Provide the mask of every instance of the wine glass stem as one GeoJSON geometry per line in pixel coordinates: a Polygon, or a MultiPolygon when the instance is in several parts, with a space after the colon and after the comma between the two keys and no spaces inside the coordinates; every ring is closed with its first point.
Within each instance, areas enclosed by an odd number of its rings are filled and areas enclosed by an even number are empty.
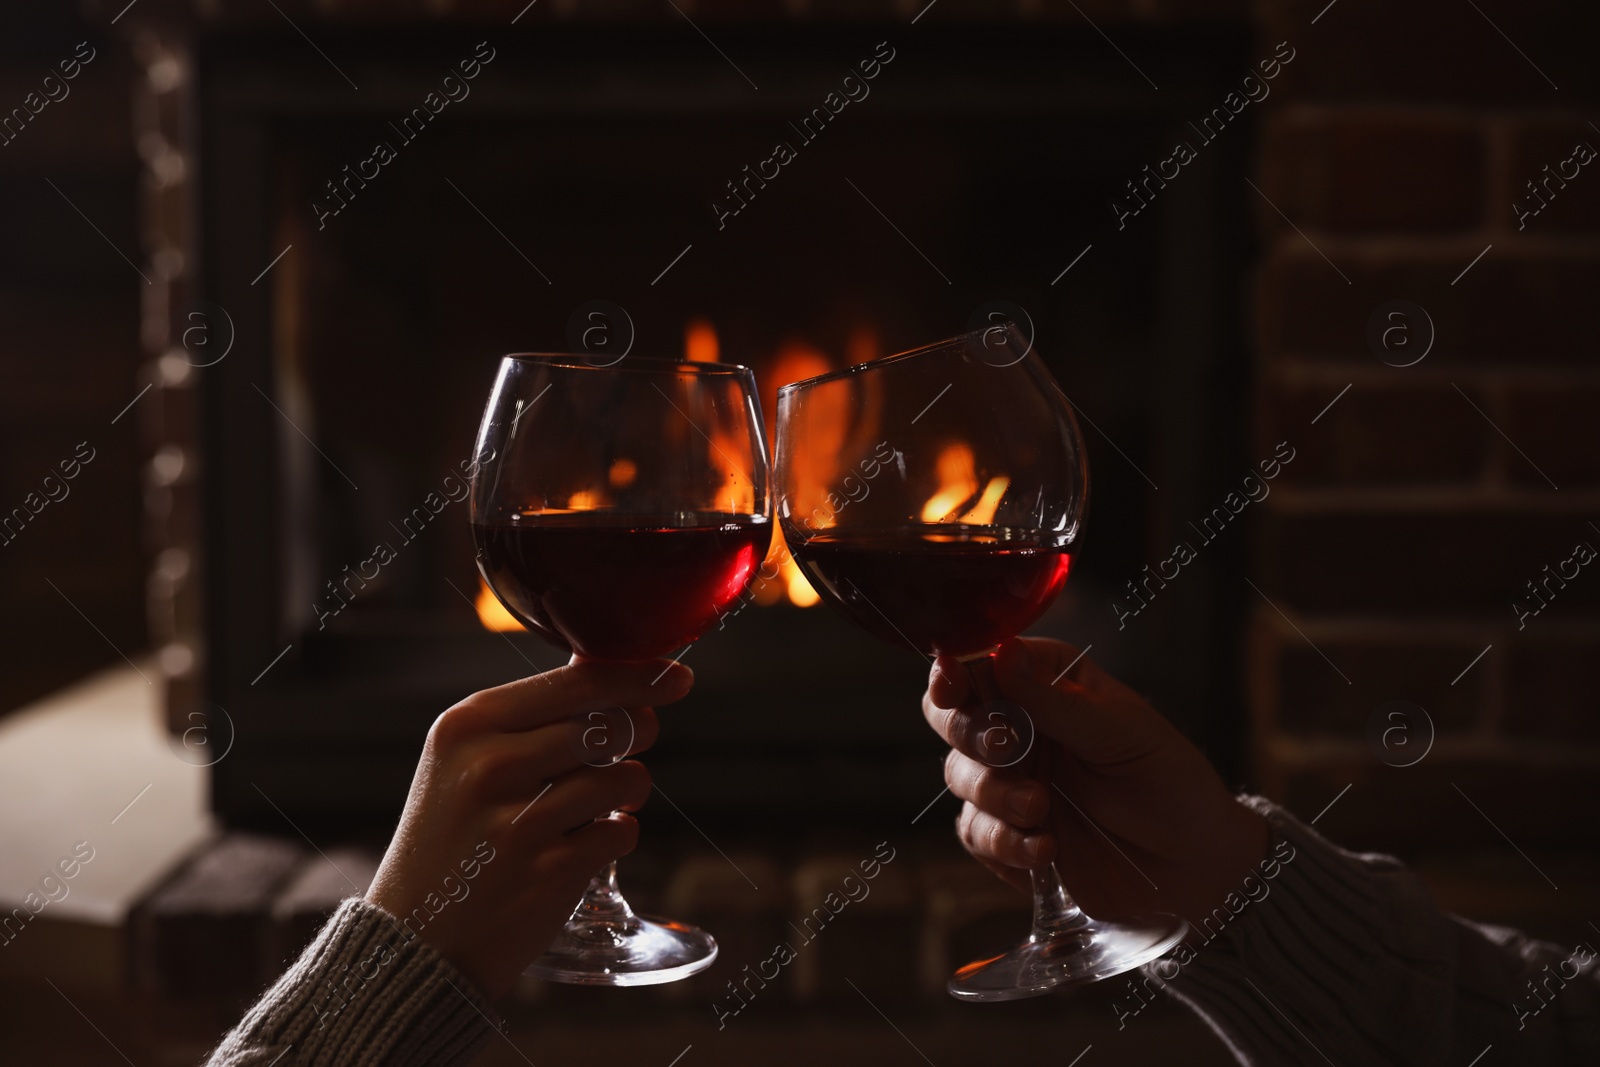
{"type": "MultiPolygon", "coordinates": [[[[1088,918],[1074,903],[1062,882],[1054,863],[1030,870],[1033,911],[1031,940],[1040,940],[1079,928],[1089,922],[1088,918]]],[[[995,649],[963,660],[973,689],[984,706],[998,702],[1003,708],[1014,709],[1020,706],[1006,700],[1001,692],[995,672],[995,649]]],[[[1021,709],[1028,718],[1027,742],[1031,744],[1030,750],[1018,760],[1028,776],[1044,785],[1048,791],[1053,788],[1048,752],[1027,709],[1021,709]]],[[[1001,713],[1010,717],[1017,713],[1009,710],[1001,713]]],[[[1049,802],[1053,810],[1055,803],[1052,795],[1049,802]]]]}
{"type": "Polygon", "coordinates": [[[636,917],[617,885],[617,865],[613,860],[592,878],[583,896],[571,916],[571,922],[584,924],[603,923],[628,924],[636,917]]]}

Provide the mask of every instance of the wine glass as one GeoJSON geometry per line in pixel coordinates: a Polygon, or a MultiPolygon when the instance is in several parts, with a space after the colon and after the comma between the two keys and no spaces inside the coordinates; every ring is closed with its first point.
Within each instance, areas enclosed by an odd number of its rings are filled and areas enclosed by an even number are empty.
{"type": "MultiPolygon", "coordinates": [[[[670,654],[696,640],[740,599],[766,553],[771,535],[766,445],[753,374],[746,367],[626,357],[603,367],[587,356],[517,354],[504,357],[481,423],[473,469],[470,509],[480,573],[505,607],[531,629],[578,660],[641,660],[670,654]]],[[[572,984],[634,986],[676,981],[706,969],[718,953],[714,938],[693,926],[636,916],[617,888],[615,863],[595,876],[561,934],[527,974],[572,984]]],[[[583,761],[602,766],[626,755],[632,736],[610,743],[614,719],[582,729],[583,761]]]]}
{"type": "MultiPolygon", "coordinates": [[[[1009,323],[782,387],[777,408],[776,499],[781,530],[794,556],[824,601],[876,636],[931,657],[944,652],[963,662],[982,705],[973,744],[987,764],[1010,767],[1032,757],[1031,776],[1048,781],[1045,748],[1033,749],[1034,730],[1025,710],[1001,699],[992,660],[998,644],[1020,633],[1046,610],[1065,584],[1079,537],[1087,495],[1087,467],[1082,440],[1068,403],[1028,341],[1009,323]]],[[[1053,864],[1033,870],[1033,927],[1028,939],[1005,953],[961,967],[947,985],[952,996],[979,1001],[1011,1000],[1124,972],[1162,955],[1181,940],[1187,923],[1161,913],[1113,923],[1091,918],[1073,904],[1053,864]]]]}

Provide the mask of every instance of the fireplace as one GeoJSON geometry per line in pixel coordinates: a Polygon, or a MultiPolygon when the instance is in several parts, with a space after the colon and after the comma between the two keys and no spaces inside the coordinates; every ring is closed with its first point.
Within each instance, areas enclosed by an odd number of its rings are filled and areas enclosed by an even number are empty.
{"type": "MultiPolygon", "coordinates": [[[[1241,324],[1250,114],[1231,125],[1135,216],[1126,197],[1193,116],[1207,114],[1255,59],[1244,32],[1222,26],[1123,30],[1164,73],[1159,91],[1083,21],[926,23],[786,19],[717,23],[715,50],[687,27],[645,19],[584,23],[536,12],[520,23],[317,24],[315,49],[282,21],[158,22],[135,31],[150,83],[143,100],[150,232],[174,251],[146,313],[147,340],[160,353],[156,447],[171,460],[151,487],[153,520],[167,547],[158,559],[151,598],[175,729],[201,722],[233,746],[213,767],[213,807],[229,825],[326,833],[379,833],[392,824],[431,718],[468,693],[560,662],[537,638],[498,626],[481,597],[459,479],[500,354],[605,347],[605,351],[741,361],[758,369],[768,419],[781,382],[953,335],[994,310],[1023,315],[1084,424],[1095,478],[1086,539],[1066,596],[1037,629],[1076,641],[1146,691],[1233,775],[1243,758],[1237,661],[1244,606],[1237,591],[1196,572],[1154,600],[1137,643],[1120,641],[1114,603],[1184,517],[1205,513],[1243,465],[1249,375],[1241,324]],[[227,332],[228,354],[205,366],[185,331],[196,323],[227,332]]],[[[938,792],[940,747],[916,711],[927,663],[859,636],[785,576],[684,655],[700,684],[668,714],[649,765],[689,831],[851,829],[868,810],[905,826],[938,792]]],[[[1241,537],[1207,551],[1242,553],[1241,537]]]]}

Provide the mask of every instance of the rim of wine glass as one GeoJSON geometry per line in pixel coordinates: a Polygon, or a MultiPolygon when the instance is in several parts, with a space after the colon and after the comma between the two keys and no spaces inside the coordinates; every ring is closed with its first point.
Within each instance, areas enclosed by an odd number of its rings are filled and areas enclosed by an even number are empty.
{"type": "MultiPolygon", "coordinates": [[[[984,334],[998,327],[991,325],[912,349],[783,385],[777,390],[780,397],[791,392],[845,378],[858,373],[877,369],[935,351],[964,343],[970,339],[984,334]]],[[[1014,320],[1008,320],[998,326],[1016,328],[1014,320]]],[[[1033,354],[1031,347],[1023,358],[1033,354]]]]}
{"type": "Polygon", "coordinates": [[[748,366],[729,363],[681,360],[664,357],[651,357],[637,356],[623,357],[610,364],[590,363],[587,357],[566,353],[519,352],[506,354],[501,358],[569,369],[588,370],[622,370],[626,371],[688,373],[704,375],[735,375],[753,373],[748,366]]]}

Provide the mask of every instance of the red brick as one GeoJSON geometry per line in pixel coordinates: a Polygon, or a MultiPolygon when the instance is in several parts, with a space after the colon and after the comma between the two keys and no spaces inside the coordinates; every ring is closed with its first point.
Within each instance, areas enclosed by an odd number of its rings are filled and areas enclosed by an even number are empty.
{"type": "MultiPolygon", "coordinates": [[[[1540,576],[1542,568],[1567,558],[1585,529],[1583,512],[1562,516],[1475,509],[1441,513],[1397,513],[1376,510],[1358,513],[1267,515],[1261,529],[1261,587],[1285,610],[1338,613],[1383,613],[1405,616],[1472,611],[1514,626],[1517,616],[1510,605],[1525,598],[1525,583],[1540,576]]],[[[1581,571],[1546,612],[1559,616],[1600,608],[1600,569],[1591,575],[1581,571]]]]}
{"type": "MultiPolygon", "coordinates": [[[[1548,478],[1560,487],[1600,483],[1600,435],[1595,434],[1596,412],[1600,410],[1600,387],[1568,385],[1509,389],[1503,406],[1504,420],[1501,424],[1508,437],[1535,462],[1548,478]]],[[[1507,477],[1521,485],[1547,486],[1546,478],[1520,457],[1512,453],[1507,464],[1507,477]]]]}
{"type": "MultiPolygon", "coordinates": [[[[1370,485],[1437,484],[1473,482],[1479,479],[1496,438],[1492,429],[1453,388],[1409,385],[1375,386],[1354,385],[1315,424],[1311,423],[1339,393],[1341,386],[1308,385],[1278,388],[1263,403],[1260,424],[1265,430],[1263,443],[1290,440],[1297,450],[1293,462],[1282,469],[1278,485],[1370,485]]],[[[1474,389],[1465,391],[1481,407],[1485,399],[1474,389]]]]}
{"type": "MultiPolygon", "coordinates": [[[[1477,123],[1433,115],[1367,108],[1318,113],[1295,111],[1269,118],[1262,153],[1263,191],[1300,228],[1345,231],[1435,232],[1468,229],[1481,223],[1485,198],[1486,154],[1484,139],[1477,123]]],[[[1268,226],[1288,229],[1279,214],[1263,205],[1268,226]]]]}
{"type": "Polygon", "coordinates": [[[1377,709],[1390,701],[1405,700],[1421,706],[1431,719],[1437,736],[1465,733],[1478,725],[1484,703],[1484,671],[1471,671],[1456,685],[1450,684],[1483,648],[1467,642],[1431,643],[1384,640],[1319,640],[1315,649],[1297,635],[1288,634],[1277,651],[1278,727],[1288,733],[1302,735],[1332,735],[1365,742],[1369,723],[1377,709]]]}
{"type": "Polygon", "coordinates": [[[1398,259],[1323,244],[1323,249],[1352,283],[1348,284],[1295,234],[1284,249],[1268,257],[1260,273],[1261,339],[1266,352],[1378,364],[1364,341],[1368,320],[1377,307],[1397,298],[1413,301],[1428,311],[1438,339],[1426,366],[1493,363],[1590,365],[1593,360],[1593,321],[1589,310],[1600,287],[1600,251],[1534,257],[1497,243],[1455,285],[1451,284],[1483,249],[1461,244],[1457,255],[1398,259]]]}
{"type": "Polygon", "coordinates": [[[1566,232],[1591,232],[1600,228],[1600,173],[1600,159],[1579,167],[1575,177],[1563,178],[1561,169],[1570,174],[1577,161],[1563,168],[1578,144],[1586,144],[1592,152],[1600,147],[1600,132],[1584,120],[1576,118],[1564,121],[1532,121],[1519,125],[1512,138],[1511,153],[1500,181],[1506,203],[1504,217],[1515,232],[1526,234],[1546,234],[1566,232]],[[1535,191],[1531,192],[1526,185],[1532,181],[1535,191]],[[1533,210],[1538,214],[1522,215],[1533,210]]]}
{"type": "MultiPolygon", "coordinates": [[[[1507,735],[1600,746],[1600,640],[1528,640],[1515,641],[1510,647],[1506,706],[1502,714],[1502,728],[1507,735]]],[[[1528,633],[1537,634],[1538,619],[1528,621],[1528,633]]],[[[1593,575],[1590,580],[1600,583],[1600,575],[1593,575]]]]}

